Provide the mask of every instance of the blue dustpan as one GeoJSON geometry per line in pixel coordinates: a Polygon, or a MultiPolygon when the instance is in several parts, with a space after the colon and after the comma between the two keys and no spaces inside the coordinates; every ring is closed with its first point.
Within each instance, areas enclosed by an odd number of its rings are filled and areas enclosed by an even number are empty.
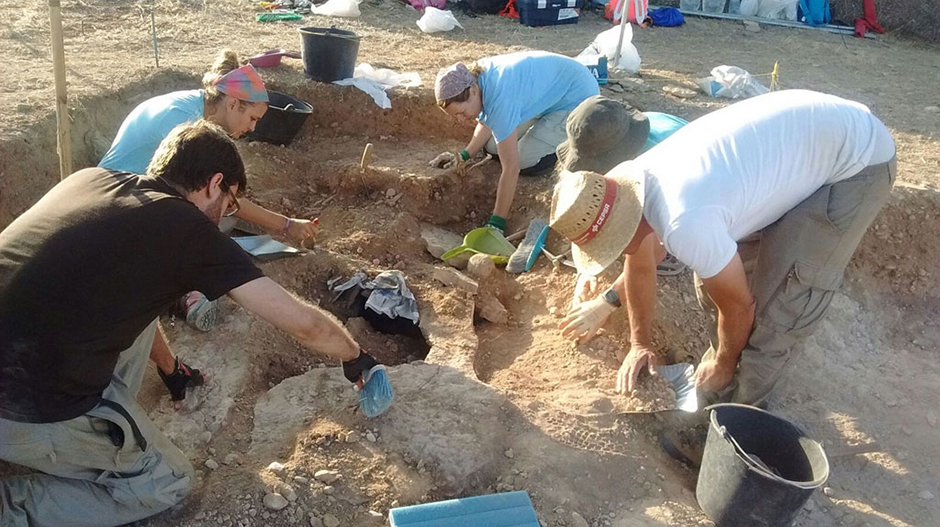
{"type": "Polygon", "coordinates": [[[502,493],[449,500],[391,509],[389,513],[390,527],[540,527],[539,522],[527,492],[523,491],[502,493]]]}

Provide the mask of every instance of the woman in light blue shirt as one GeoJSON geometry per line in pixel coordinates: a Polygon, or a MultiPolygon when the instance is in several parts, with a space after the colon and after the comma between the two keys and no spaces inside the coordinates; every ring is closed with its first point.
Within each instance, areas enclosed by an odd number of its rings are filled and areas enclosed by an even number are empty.
{"type": "Polygon", "coordinates": [[[555,149],[566,137],[565,124],[568,114],[584,100],[599,93],[596,79],[583,64],[565,56],[538,51],[503,55],[482,59],[469,69],[461,62],[440,71],[435,84],[435,94],[439,107],[460,121],[477,120],[477,125],[469,144],[458,155],[465,162],[482,151],[498,156],[502,167],[495,206],[487,225],[501,230],[505,230],[519,175],[535,175],[550,172],[556,162],[555,149]]]}

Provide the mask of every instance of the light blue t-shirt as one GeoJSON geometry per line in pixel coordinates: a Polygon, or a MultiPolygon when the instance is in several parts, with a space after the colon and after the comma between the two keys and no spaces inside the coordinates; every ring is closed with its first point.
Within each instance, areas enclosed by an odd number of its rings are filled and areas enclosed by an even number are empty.
{"type": "Polygon", "coordinates": [[[174,92],[149,99],[136,107],[123,122],[110,148],[99,163],[99,167],[145,175],[146,169],[159,145],[172,129],[181,124],[196,121],[204,116],[204,90],[190,90],[174,92]]]}
{"type": "Polygon", "coordinates": [[[670,136],[689,122],[673,115],[657,112],[643,112],[649,121],[650,127],[649,135],[642,151],[644,152],[649,150],[670,136]]]}
{"type": "Polygon", "coordinates": [[[534,51],[501,55],[481,60],[482,71],[477,79],[482,92],[482,110],[478,119],[492,131],[497,143],[506,139],[525,121],[559,111],[570,111],[586,99],[599,93],[597,81],[585,66],[572,58],[541,51],[534,51]]]}

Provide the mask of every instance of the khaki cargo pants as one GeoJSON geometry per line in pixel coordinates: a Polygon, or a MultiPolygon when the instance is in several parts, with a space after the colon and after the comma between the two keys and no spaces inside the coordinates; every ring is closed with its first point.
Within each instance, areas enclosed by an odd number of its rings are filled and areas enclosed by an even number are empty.
{"type": "MultiPolygon", "coordinates": [[[[555,153],[558,146],[567,139],[566,122],[570,111],[565,110],[551,113],[523,122],[515,131],[517,135],[520,169],[524,170],[535,166],[544,157],[555,153]]],[[[498,147],[495,137],[491,136],[484,148],[485,152],[494,155],[498,155],[498,147]]]]}
{"type": "MultiPolygon", "coordinates": [[[[887,200],[896,176],[896,158],[887,163],[869,166],[853,177],[831,185],[824,186],[777,221],[739,243],[738,247],[756,304],[755,321],[750,337],[741,355],[734,381],[722,392],[701,394],[706,403],[729,402],[757,405],[764,403],[788,366],[799,355],[802,341],[814,332],[829,306],[835,292],[842,283],[844,271],[863,236],[887,200]]],[[[711,346],[702,360],[714,357],[717,346],[717,309],[705,292],[700,278],[695,276],[696,291],[700,305],[712,318],[711,346]]]]}
{"type": "Polygon", "coordinates": [[[84,415],[68,421],[43,424],[24,423],[0,419],[0,459],[34,469],[41,473],[0,478],[0,524],[4,527],[97,527],[121,525],[152,516],[180,502],[189,493],[193,478],[193,468],[183,453],[170,442],[151,422],[146,412],[135,400],[141,384],[157,325],[156,319],[120,357],[108,388],[103,393],[104,402],[84,415]]]}

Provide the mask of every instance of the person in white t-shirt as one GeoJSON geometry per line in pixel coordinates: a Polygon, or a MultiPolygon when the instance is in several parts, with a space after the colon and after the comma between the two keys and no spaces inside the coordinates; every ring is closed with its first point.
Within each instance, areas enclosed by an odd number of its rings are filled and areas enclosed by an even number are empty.
{"type": "Polygon", "coordinates": [[[613,287],[598,298],[581,304],[561,323],[567,338],[590,338],[619,304],[626,303],[631,330],[631,346],[618,373],[618,391],[632,391],[639,371],[664,362],[650,344],[656,289],[656,266],[666,250],[695,271],[700,303],[716,320],[711,345],[695,371],[695,383],[708,401],[763,405],[802,341],[816,329],[842,279],[843,272],[861,239],[888,197],[896,175],[895,144],[886,126],[862,104],[811,91],[789,90],[755,97],[714,112],[691,123],[637,159],[620,164],[604,176],[590,172],[565,173],[554,190],[550,226],[573,242],[573,257],[580,273],[596,275],[625,254],[624,270],[613,287]]]}

